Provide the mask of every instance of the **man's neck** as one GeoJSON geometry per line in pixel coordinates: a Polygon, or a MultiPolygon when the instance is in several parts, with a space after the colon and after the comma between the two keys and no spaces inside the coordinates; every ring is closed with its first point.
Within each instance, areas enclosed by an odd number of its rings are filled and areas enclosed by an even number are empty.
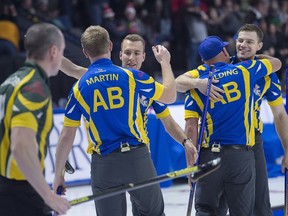
{"type": "Polygon", "coordinates": [[[111,59],[110,55],[109,54],[105,54],[103,55],[102,55],[94,57],[89,57],[90,62],[92,63],[100,59],[104,58],[111,59]]]}

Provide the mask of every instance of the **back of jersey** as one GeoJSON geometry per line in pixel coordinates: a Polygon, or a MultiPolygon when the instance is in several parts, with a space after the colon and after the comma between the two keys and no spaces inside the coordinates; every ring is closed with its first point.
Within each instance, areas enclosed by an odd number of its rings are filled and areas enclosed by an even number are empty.
{"type": "MultiPolygon", "coordinates": [[[[215,66],[216,69],[213,78],[219,80],[215,85],[221,88],[226,92],[223,95],[223,99],[219,101],[210,101],[206,118],[206,143],[209,144],[215,143],[228,144],[239,144],[254,145],[254,132],[253,117],[254,111],[253,90],[255,82],[260,78],[270,73],[271,73],[271,65],[266,61],[246,61],[234,66],[233,64],[217,63],[215,66]]],[[[189,95],[187,93],[185,104],[185,118],[198,117],[202,115],[203,108],[204,106],[203,101],[205,101],[205,96],[197,90],[191,90],[189,95]]],[[[205,78],[209,77],[207,72],[200,76],[200,78],[205,78]]]]}
{"type": "Polygon", "coordinates": [[[88,136],[95,145],[89,149],[95,151],[99,154],[107,154],[119,148],[121,142],[128,142],[133,145],[148,139],[143,128],[143,121],[140,109],[138,93],[144,91],[147,96],[154,97],[156,89],[154,80],[146,74],[140,71],[132,71],[113,65],[111,61],[107,59],[100,59],[92,64],[84,76],[77,82],[72,91],[66,109],[65,120],[64,125],[69,126],[76,126],[73,120],[79,123],[82,113],[88,124],[88,136]]]}

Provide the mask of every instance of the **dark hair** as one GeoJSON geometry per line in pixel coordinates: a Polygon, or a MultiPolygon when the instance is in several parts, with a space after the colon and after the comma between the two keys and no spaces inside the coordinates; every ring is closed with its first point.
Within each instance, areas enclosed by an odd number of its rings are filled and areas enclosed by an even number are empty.
{"type": "Polygon", "coordinates": [[[63,41],[63,37],[61,31],[55,26],[51,24],[47,23],[38,23],[40,24],[35,24],[33,25],[28,29],[24,39],[24,44],[27,54],[28,58],[32,58],[36,60],[43,60],[49,48],[53,45],[55,45],[60,48],[63,41]]]}
{"type": "Polygon", "coordinates": [[[263,33],[259,26],[255,24],[246,24],[241,27],[240,28],[237,33],[238,35],[239,33],[240,32],[244,32],[242,31],[251,32],[256,32],[259,42],[262,42],[263,38],[263,33]]]}

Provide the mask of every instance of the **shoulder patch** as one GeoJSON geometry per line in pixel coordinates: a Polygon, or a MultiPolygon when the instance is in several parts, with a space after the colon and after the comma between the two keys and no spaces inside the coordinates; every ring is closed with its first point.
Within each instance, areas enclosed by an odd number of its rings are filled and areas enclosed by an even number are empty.
{"type": "Polygon", "coordinates": [[[36,81],[34,82],[30,85],[25,86],[22,91],[25,92],[34,94],[38,95],[42,97],[47,97],[47,95],[45,91],[45,89],[41,82],[40,81],[36,81]]]}

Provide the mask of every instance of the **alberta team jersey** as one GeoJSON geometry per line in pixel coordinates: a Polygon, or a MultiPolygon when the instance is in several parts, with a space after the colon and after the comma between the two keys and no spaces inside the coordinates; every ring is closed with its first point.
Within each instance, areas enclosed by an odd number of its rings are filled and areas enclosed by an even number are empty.
{"type": "MultiPolygon", "coordinates": [[[[214,143],[219,143],[223,145],[228,144],[240,144],[253,146],[255,142],[253,115],[254,111],[253,90],[256,81],[272,72],[272,66],[268,60],[253,61],[249,60],[240,63],[236,65],[231,64],[219,63],[215,64],[216,71],[213,78],[219,80],[215,85],[223,89],[225,92],[221,101],[214,102],[210,100],[210,105],[208,108],[205,125],[206,135],[203,148],[214,143]]],[[[185,119],[190,118],[200,118],[204,107],[205,96],[197,89],[194,89],[187,92],[185,100],[185,119]]],[[[209,69],[204,73],[199,78],[207,78],[209,69]]]]}
{"type": "MultiPolygon", "coordinates": [[[[257,80],[255,85],[254,88],[254,99],[255,105],[254,110],[255,108],[254,119],[254,123],[256,130],[257,130],[262,133],[263,131],[263,123],[260,117],[260,113],[262,101],[263,98],[265,98],[270,106],[278,106],[282,104],[283,104],[283,100],[281,90],[281,85],[279,80],[276,74],[272,73],[273,74],[268,75],[257,80]]],[[[198,78],[201,74],[205,72],[208,67],[208,65],[204,64],[202,65],[201,65],[196,69],[188,71],[192,78],[198,78]]],[[[230,59],[231,64],[235,64],[240,62],[236,56],[232,56],[230,59]]],[[[256,57],[255,60],[257,60],[256,57]]]]}
{"type": "Polygon", "coordinates": [[[11,128],[16,127],[21,127],[30,128],[36,132],[36,137],[35,144],[38,144],[38,156],[44,173],[44,161],[49,143],[49,135],[52,128],[53,122],[52,123],[53,115],[51,97],[49,86],[48,78],[45,72],[38,66],[32,63],[26,62],[24,67],[20,68],[17,72],[8,77],[0,86],[0,138],[1,142],[0,147],[0,171],[1,175],[7,177],[5,178],[20,180],[25,180],[24,176],[20,170],[10,150],[10,138],[11,128]]]}
{"type": "Polygon", "coordinates": [[[147,143],[149,143],[148,132],[147,128],[148,116],[148,111],[151,106],[155,112],[157,118],[164,118],[170,115],[170,113],[169,109],[167,105],[157,101],[155,101],[143,95],[139,95],[140,99],[140,107],[143,118],[144,128],[145,131],[147,136],[147,143]]]}
{"type": "MultiPolygon", "coordinates": [[[[269,75],[259,79],[256,83],[254,87],[254,91],[255,111],[256,111],[254,119],[255,121],[255,125],[256,129],[262,133],[263,131],[263,123],[260,117],[260,113],[262,101],[262,98],[265,98],[270,106],[278,106],[284,103],[283,102],[283,101],[281,89],[281,85],[276,73],[273,73],[269,75]]],[[[230,59],[232,64],[238,63],[239,61],[236,56],[234,56],[230,59]]]]}
{"type": "Polygon", "coordinates": [[[143,120],[139,104],[139,94],[143,95],[154,100],[160,99],[165,87],[159,83],[155,82],[153,78],[141,71],[122,68],[112,64],[111,60],[103,58],[98,60],[91,64],[88,70],[74,86],[71,91],[65,111],[64,126],[73,127],[79,127],[82,115],[87,123],[88,129],[88,135],[91,142],[88,147],[87,152],[90,153],[95,152],[102,155],[106,155],[120,147],[120,144],[125,142],[136,145],[140,142],[145,143],[148,139],[144,129],[143,120]]]}

